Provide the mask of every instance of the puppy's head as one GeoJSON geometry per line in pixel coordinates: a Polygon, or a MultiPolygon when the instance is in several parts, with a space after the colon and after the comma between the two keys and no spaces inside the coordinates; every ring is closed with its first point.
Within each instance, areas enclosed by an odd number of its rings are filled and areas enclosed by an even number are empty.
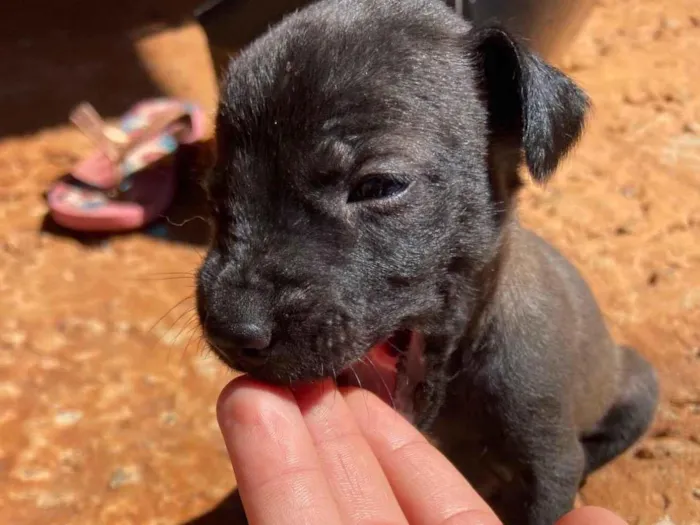
{"type": "Polygon", "coordinates": [[[525,50],[499,28],[474,30],[438,0],[322,0],[292,15],[247,48],[228,68],[217,118],[218,161],[207,183],[212,209],[215,238],[197,279],[198,310],[205,334],[215,352],[230,366],[266,381],[289,384],[331,376],[356,381],[393,402],[416,422],[427,425],[437,408],[433,402],[414,402],[416,391],[443,384],[444,363],[482,296],[485,270],[498,257],[501,234],[518,180],[516,170],[523,159],[536,181],[545,181],[580,134],[587,98],[569,79],[525,50]],[[425,341],[442,341],[446,345],[425,345],[425,341]]]}

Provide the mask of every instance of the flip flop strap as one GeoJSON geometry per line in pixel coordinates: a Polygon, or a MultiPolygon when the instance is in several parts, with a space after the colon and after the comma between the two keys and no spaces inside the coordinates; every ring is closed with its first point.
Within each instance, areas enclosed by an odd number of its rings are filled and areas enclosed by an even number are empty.
{"type": "Polygon", "coordinates": [[[79,105],[71,112],[70,119],[77,128],[91,140],[100,151],[106,155],[109,160],[115,164],[120,163],[129,152],[138,146],[158,136],[167,128],[173,125],[177,125],[173,132],[179,131],[187,126],[185,121],[192,118],[184,108],[173,108],[158,114],[155,119],[143,128],[130,135],[117,128],[107,125],[91,104],[84,102],[79,105]]]}
{"type": "Polygon", "coordinates": [[[190,114],[185,110],[181,108],[173,108],[158,114],[154,120],[145,127],[138,130],[129,136],[129,141],[122,153],[122,158],[131,150],[155,138],[165,130],[170,127],[173,135],[187,126],[186,121],[191,120],[190,114]]]}
{"type": "Polygon", "coordinates": [[[122,150],[129,140],[128,136],[122,131],[107,125],[91,104],[85,102],[77,106],[70,114],[70,120],[86,137],[92,141],[96,148],[102,152],[109,160],[115,163],[120,160],[122,150]]]}

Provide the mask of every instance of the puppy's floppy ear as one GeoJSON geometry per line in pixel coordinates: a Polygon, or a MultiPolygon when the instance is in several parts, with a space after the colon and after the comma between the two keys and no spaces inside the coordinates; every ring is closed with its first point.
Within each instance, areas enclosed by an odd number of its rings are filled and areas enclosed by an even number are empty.
{"type": "MultiPolygon", "coordinates": [[[[575,83],[560,71],[544,62],[540,57],[529,51],[502,29],[497,27],[488,27],[473,31],[470,38],[474,57],[481,74],[481,88],[486,99],[489,113],[489,124],[493,149],[492,155],[505,155],[512,158],[515,149],[524,153],[526,165],[535,181],[542,183],[549,179],[563,158],[580,137],[589,105],[589,99],[575,83]]],[[[502,161],[494,160],[501,165],[502,161]]]]}

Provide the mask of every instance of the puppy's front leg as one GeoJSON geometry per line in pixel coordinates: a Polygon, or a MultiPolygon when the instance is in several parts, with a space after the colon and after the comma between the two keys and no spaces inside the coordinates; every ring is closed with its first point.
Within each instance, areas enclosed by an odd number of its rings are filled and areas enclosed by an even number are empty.
{"type": "Polygon", "coordinates": [[[505,525],[552,525],[565,514],[572,510],[584,467],[584,456],[582,448],[577,440],[566,440],[566,444],[557,445],[550,441],[549,436],[544,436],[538,443],[533,441],[533,446],[526,451],[517,463],[517,473],[511,481],[493,500],[489,501],[505,525]]]}
{"type": "Polygon", "coordinates": [[[483,430],[483,441],[489,445],[493,459],[510,473],[491,504],[506,525],[552,525],[572,509],[585,467],[585,454],[576,431],[562,383],[558,380],[532,374],[532,370],[539,370],[538,362],[529,368],[524,366],[497,366],[479,377],[488,379],[478,382],[479,390],[475,404],[482,407],[480,423],[483,430]],[[529,374],[518,374],[516,370],[530,370],[529,374]]]}
{"type": "Polygon", "coordinates": [[[585,459],[583,449],[573,433],[570,437],[561,436],[562,444],[558,446],[550,440],[551,436],[543,435],[540,445],[532,448],[529,460],[525,466],[522,478],[523,500],[527,509],[518,518],[517,514],[506,520],[506,524],[552,525],[573,508],[576,495],[584,469],[585,459]]]}

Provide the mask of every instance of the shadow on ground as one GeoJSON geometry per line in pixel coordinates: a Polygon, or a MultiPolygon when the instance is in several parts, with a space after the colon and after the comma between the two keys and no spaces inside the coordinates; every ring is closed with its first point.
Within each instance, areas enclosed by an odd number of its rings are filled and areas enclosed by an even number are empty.
{"type": "MultiPolygon", "coordinates": [[[[117,2],[96,2],[80,0],[52,3],[41,0],[25,0],[9,4],[0,20],[0,138],[30,135],[38,131],[68,125],[68,113],[79,101],[90,101],[105,118],[118,117],[141,99],[166,95],[159,86],[137,49],[137,41],[166,30],[179,28],[192,23],[192,13],[202,0],[121,0],[117,2]]],[[[197,182],[203,168],[191,149],[178,153],[177,163],[180,186],[174,203],[163,219],[137,235],[147,234],[167,241],[203,245],[209,240],[207,222],[198,218],[205,215],[204,198],[197,182]]],[[[109,236],[77,233],[63,229],[46,216],[40,230],[49,234],[77,239],[86,246],[99,245],[108,240],[109,236]]],[[[187,64],[181,69],[187,73],[187,64]]]]}
{"type": "Polygon", "coordinates": [[[160,30],[179,26],[191,20],[191,13],[201,0],[121,0],[117,2],[95,2],[87,0],[68,0],[64,2],[46,2],[42,0],[23,0],[5,5],[0,22],[0,115],[0,138],[9,135],[26,135],[41,129],[65,124],[70,110],[80,100],[89,100],[107,117],[119,116],[137,99],[161,94],[134,49],[134,40],[160,30]]]}
{"type": "Polygon", "coordinates": [[[182,523],[182,525],[247,525],[247,520],[241,499],[238,490],[234,490],[221,502],[209,511],[189,521],[182,523]]]}

